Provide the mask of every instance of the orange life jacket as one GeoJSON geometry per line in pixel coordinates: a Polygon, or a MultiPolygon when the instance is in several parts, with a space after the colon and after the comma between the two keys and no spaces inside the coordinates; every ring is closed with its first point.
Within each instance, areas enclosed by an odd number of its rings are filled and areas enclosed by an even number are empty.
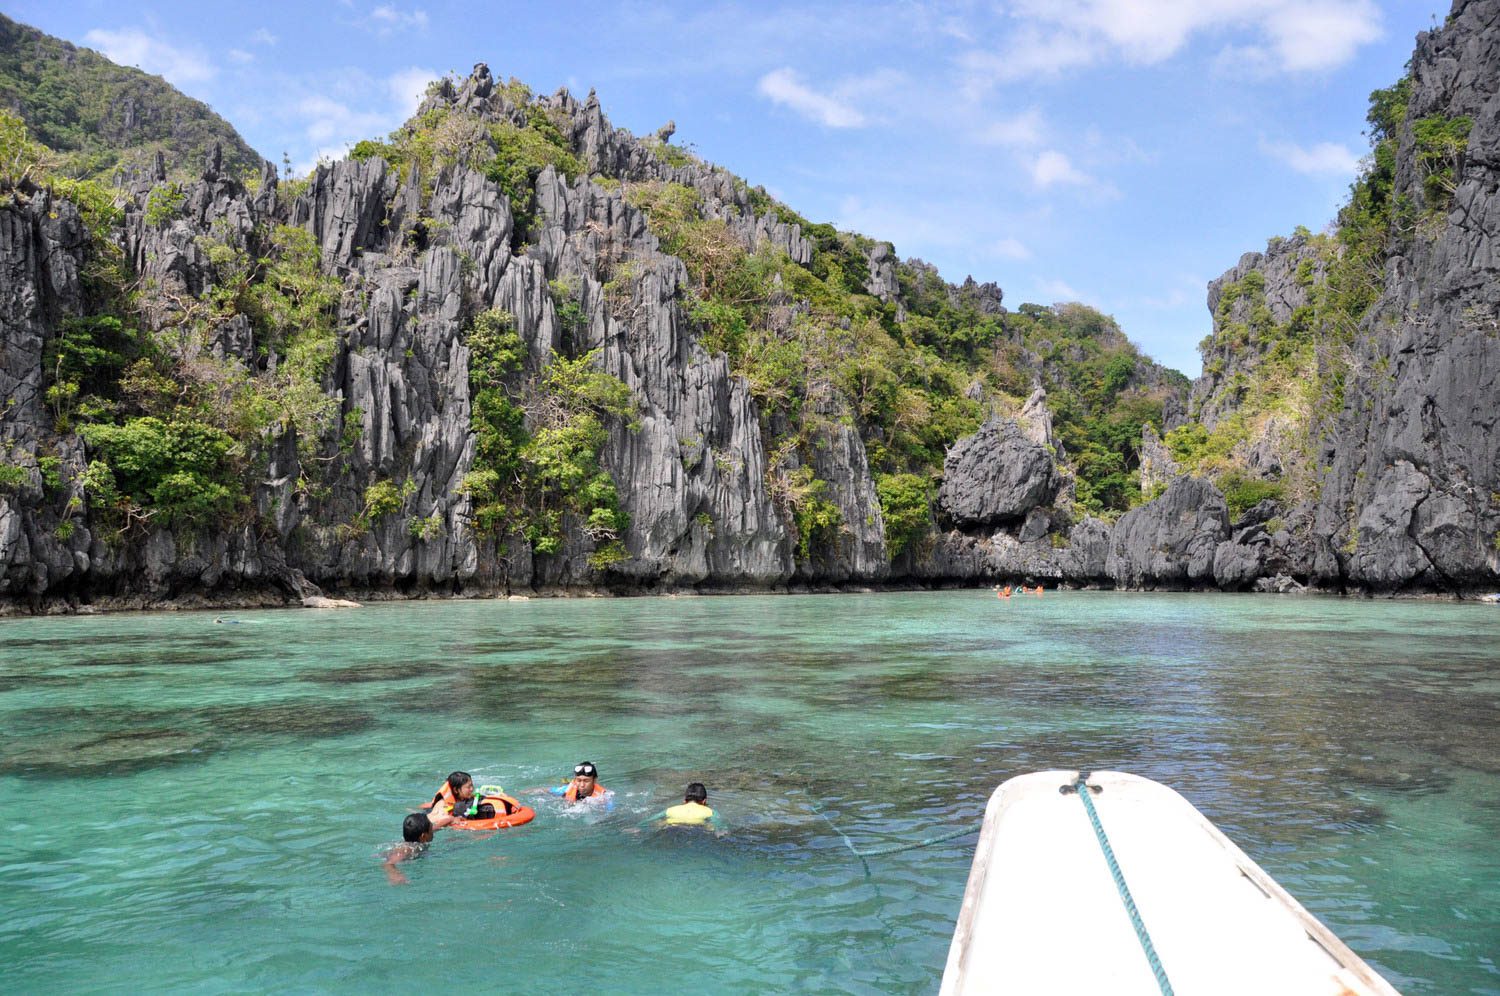
{"type": "MultiPolygon", "coordinates": [[[[509,815],[522,807],[518,799],[502,794],[489,794],[481,797],[477,796],[464,804],[466,812],[469,804],[476,806],[486,802],[490,803],[496,810],[497,815],[509,815]]],[[[454,812],[460,806],[460,802],[454,794],[446,780],[436,793],[428,807],[429,811],[454,812]]]]}
{"type": "MultiPolygon", "coordinates": [[[[577,793],[577,787],[575,783],[570,782],[564,794],[564,798],[566,802],[576,802],[581,800],[577,793]]],[[[585,801],[596,796],[602,797],[609,791],[600,783],[596,779],[593,791],[590,795],[581,798],[585,801]]]]}
{"type": "Polygon", "coordinates": [[[476,801],[480,803],[488,803],[494,807],[498,816],[509,815],[517,811],[522,805],[519,800],[504,794],[489,794],[476,801]]]}
{"type": "Polygon", "coordinates": [[[457,797],[448,783],[444,781],[438,791],[434,795],[428,806],[429,811],[451,812],[459,807],[460,801],[457,797]]]}

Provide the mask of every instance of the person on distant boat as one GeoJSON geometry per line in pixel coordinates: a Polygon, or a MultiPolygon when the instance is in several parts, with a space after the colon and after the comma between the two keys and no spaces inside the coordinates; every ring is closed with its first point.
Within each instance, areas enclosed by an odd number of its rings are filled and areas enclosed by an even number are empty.
{"type": "Polygon", "coordinates": [[[598,781],[598,769],[592,761],[584,761],[574,766],[572,779],[566,784],[554,787],[550,790],[552,794],[562,797],[566,804],[586,803],[601,804],[611,809],[613,793],[598,781]]]}
{"type": "Polygon", "coordinates": [[[716,830],[723,829],[716,813],[707,803],[707,793],[705,785],[700,782],[693,782],[686,787],[683,804],[670,807],[650,818],[646,822],[660,820],[669,826],[708,826],[716,830]]]}
{"type": "Polygon", "coordinates": [[[393,886],[407,884],[407,878],[396,866],[402,862],[420,857],[426,850],[433,838],[434,829],[452,824],[454,817],[447,814],[431,815],[424,813],[412,813],[405,818],[402,829],[403,843],[394,846],[387,855],[384,865],[387,876],[393,886]]]}

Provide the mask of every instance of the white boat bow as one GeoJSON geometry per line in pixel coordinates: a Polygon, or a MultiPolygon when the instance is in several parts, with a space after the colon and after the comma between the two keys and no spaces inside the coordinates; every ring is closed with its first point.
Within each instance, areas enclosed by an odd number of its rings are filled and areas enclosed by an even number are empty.
{"type": "Polygon", "coordinates": [[[941,995],[1075,993],[1154,996],[1167,991],[1179,996],[1395,996],[1396,991],[1176,791],[1148,779],[1111,770],[1088,774],[1089,797],[1145,931],[1145,940],[1127,908],[1089,814],[1075,786],[1077,771],[1048,771],[1011,778],[990,798],[944,974],[941,995]],[[1146,951],[1153,948],[1163,979],[1159,979],[1146,951]]]}

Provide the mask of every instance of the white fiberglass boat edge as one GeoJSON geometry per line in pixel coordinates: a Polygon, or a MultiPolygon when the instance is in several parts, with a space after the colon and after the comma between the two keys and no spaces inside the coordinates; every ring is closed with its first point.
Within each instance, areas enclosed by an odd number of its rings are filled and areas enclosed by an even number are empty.
{"type": "Polygon", "coordinates": [[[1397,996],[1396,991],[1176,791],[1146,778],[1107,770],[1086,775],[1092,815],[1077,789],[1078,771],[1047,771],[1010,778],[995,791],[988,804],[942,982],[941,996],[990,993],[1107,993],[1117,996],[1268,994],[1283,996],[1397,996]],[[1101,830],[1137,912],[1129,910],[1100,840],[1101,830]]]}

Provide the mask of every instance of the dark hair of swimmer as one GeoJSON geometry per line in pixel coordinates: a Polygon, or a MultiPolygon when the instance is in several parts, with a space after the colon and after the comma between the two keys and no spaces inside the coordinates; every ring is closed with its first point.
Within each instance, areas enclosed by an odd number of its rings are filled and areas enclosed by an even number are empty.
{"type": "Polygon", "coordinates": [[[423,837],[432,831],[431,823],[427,815],[422,813],[412,813],[405,817],[402,830],[404,842],[420,842],[423,837]]]}
{"type": "Polygon", "coordinates": [[[465,785],[471,783],[472,779],[471,775],[466,772],[460,771],[453,771],[447,778],[447,782],[450,788],[456,793],[465,785]]]}
{"type": "Polygon", "coordinates": [[[574,774],[578,776],[598,777],[597,768],[593,762],[589,761],[584,761],[574,766],[574,774]]]}
{"type": "Polygon", "coordinates": [[[707,798],[707,792],[703,783],[699,782],[695,782],[688,785],[685,794],[685,802],[693,802],[701,804],[705,802],[707,798]]]}

